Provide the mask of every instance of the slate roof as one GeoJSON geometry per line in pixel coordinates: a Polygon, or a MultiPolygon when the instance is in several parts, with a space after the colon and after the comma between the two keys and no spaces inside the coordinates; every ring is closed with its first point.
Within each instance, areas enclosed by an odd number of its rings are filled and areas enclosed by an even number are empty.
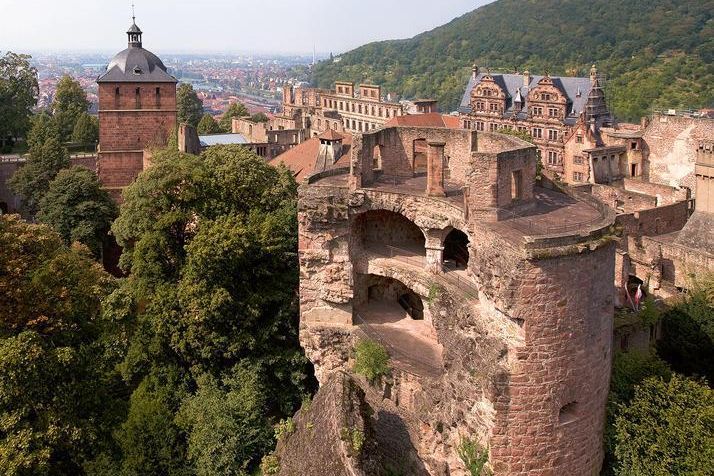
{"type": "MultiPolygon", "coordinates": [[[[161,60],[156,55],[145,49],[141,46],[141,42],[133,43],[130,40],[129,47],[116,54],[112,59],[108,65],[105,72],[97,79],[97,83],[120,82],[128,82],[135,83],[140,82],[165,83],[177,83],[177,80],[167,72],[167,69],[161,60]]],[[[134,22],[127,33],[129,35],[142,33],[138,26],[134,22]]]]}
{"type": "Polygon", "coordinates": [[[200,135],[199,140],[201,147],[207,147],[217,145],[240,144],[247,144],[248,142],[242,134],[228,133],[226,134],[220,134],[200,135]]]}
{"type": "MultiPolygon", "coordinates": [[[[568,115],[565,122],[574,124],[578,116],[583,112],[591,90],[591,80],[587,77],[566,77],[550,76],[553,84],[565,94],[568,100],[568,115]]],[[[502,87],[507,94],[506,109],[503,117],[513,117],[513,102],[519,93],[524,101],[523,110],[517,117],[523,119],[527,118],[528,103],[528,93],[531,88],[535,87],[544,76],[531,75],[528,86],[524,86],[524,76],[520,74],[490,74],[498,85],[502,87]]],[[[463,95],[458,111],[465,114],[471,113],[471,93],[473,89],[483,78],[487,74],[483,72],[471,77],[463,95]]]]}

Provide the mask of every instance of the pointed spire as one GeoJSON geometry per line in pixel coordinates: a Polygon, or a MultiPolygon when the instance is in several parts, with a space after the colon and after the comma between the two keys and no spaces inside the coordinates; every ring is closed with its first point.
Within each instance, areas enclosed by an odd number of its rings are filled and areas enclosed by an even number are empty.
{"type": "Polygon", "coordinates": [[[129,47],[142,47],[142,32],[140,28],[136,25],[135,16],[135,8],[132,2],[132,24],[127,31],[129,47]]]}

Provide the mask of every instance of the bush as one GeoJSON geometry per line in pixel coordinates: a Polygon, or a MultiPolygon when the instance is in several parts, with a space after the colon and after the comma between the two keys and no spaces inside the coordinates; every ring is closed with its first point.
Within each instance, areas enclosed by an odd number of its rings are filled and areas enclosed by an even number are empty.
{"type": "Polygon", "coordinates": [[[389,374],[389,355],[382,345],[372,340],[361,340],[355,347],[355,356],[354,371],[358,374],[362,375],[369,381],[373,383],[383,376],[389,374]]]}
{"type": "Polygon", "coordinates": [[[488,461],[488,448],[483,448],[477,443],[470,439],[467,438],[462,440],[457,450],[459,456],[463,462],[467,470],[471,476],[476,476],[489,475],[492,473],[485,466],[488,461]]]}
{"type": "Polygon", "coordinates": [[[634,397],[628,405],[621,405],[615,422],[616,442],[615,452],[618,459],[616,474],[637,476],[696,475],[714,474],[714,391],[702,382],[674,374],[669,381],[659,378],[649,378],[636,387],[634,397]]]}
{"type": "Polygon", "coordinates": [[[696,283],[689,295],[663,314],[662,321],[662,338],[657,345],[658,352],[672,367],[676,371],[691,376],[704,376],[710,381],[714,381],[714,300],[711,296],[714,291],[714,284],[710,281],[696,283]]]}
{"type": "Polygon", "coordinates": [[[294,432],[296,428],[294,421],[291,417],[289,417],[280,421],[275,427],[274,433],[276,440],[280,441],[288,436],[294,432]]]}
{"type": "Polygon", "coordinates": [[[261,463],[260,468],[262,475],[274,475],[279,473],[280,469],[280,464],[279,460],[277,456],[273,454],[269,454],[264,456],[261,463]]]}

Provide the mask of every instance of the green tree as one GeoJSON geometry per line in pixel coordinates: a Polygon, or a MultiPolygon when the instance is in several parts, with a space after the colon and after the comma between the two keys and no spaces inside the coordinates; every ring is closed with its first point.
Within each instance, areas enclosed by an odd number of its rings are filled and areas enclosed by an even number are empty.
{"type": "Polygon", "coordinates": [[[253,114],[251,117],[251,121],[255,123],[261,123],[268,122],[269,120],[268,116],[264,113],[262,112],[258,112],[260,113],[253,114]]]}
{"type": "Polygon", "coordinates": [[[714,473],[714,391],[704,383],[675,375],[668,381],[658,378],[649,378],[636,387],[634,397],[630,403],[622,407],[615,422],[617,444],[615,452],[619,463],[615,472],[620,475],[637,476],[704,475],[714,473]]]}
{"type": "Polygon", "coordinates": [[[201,119],[203,112],[203,105],[197,94],[194,90],[192,85],[187,83],[181,83],[177,89],[176,97],[177,103],[177,118],[179,124],[185,123],[196,127],[201,119]]]}
{"type": "Polygon", "coordinates": [[[72,141],[77,143],[89,145],[90,144],[97,144],[99,137],[99,129],[98,118],[97,118],[86,113],[82,113],[77,120],[72,133],[72,141]]]}
{"type": "Polygon", "coordinates": [[[51,116],[44,112],[42,112],[30,118],[31,128],[27,136],[26,141],[30,153],[32,153],[33,149],[40,148],[45,142],[51,138],[55,139],[60,142],[61,136],[56,122],[51,116]]]}
{"type": "Polygon", "coordinates": [[[235,116],[235,118],[245,117],[250,115],[246,107],[242,103],[238,102],[235,102],[230,104],[229,108],[227,110],[223,115],[219,121],[219,125],[222,132],[229,133],[232,131],[232,120],[235,116]]]}
{"type": "Polygon", "coordinates": [[[617,442],[615,432],[615,421],[624,405],[628,404],[634,395],[636,386],[648,378],[657,377],[667,379],[671,378],[671,372],[667,364],[652,351],[640,352],[633,351],[617,353],[614,357],[613,367],[607,405],[607,423],[604,436],[605,446],[605,458],[603,475],[612,475],[617,462],[615,455],[615,450],[617,442]]]}
{"type": "Polygon", "coordinates": [[[121,449],[120,460],[112,465],[122,467],[121,476],[187,476],[196,474],[186,458],[186,446],[183,433],[175,423],[175,408],[185,392],[176,373],[161,369],[145,379],[132,393],[127,418],[115,434],[121,449]]]}
{"type": "Polygon", "coordinates": [[[203,115],[197,127],[197,131],[199,135],[212,134],[219,133],[221,130],[217,122],[210,114],[207,113],[203,115]]]}
{"type": "Polygon", "coordinates": [[[369,382],[374,382],[383,376],[389,374],[389,355],[384,347],[377,342],[370,340],[361,340],[355,347],[355,354],[354,371],[359,374],[363,375],[369,382]]]}
{"type": "Polygon", "coordinates": [[[177,419],[190,436],[188,440],[188,457],[195,464],[197,476],[209,476],[221,474],[248,476],[259,461],[259,456],[270,450],[273,445],[273,431],[265,411],[268,392],[259,379],[260,367],[246,368],[236,367],[219,382],[208,376],[199,379],[199,388],[195,395],[187,399],[183,404],[177,419]]]}
{"type": "Polygon", "coordinates": [[[115,363],[108,359],[101,342],[104,328],[101,316],[101,300],[113,285],[113,280],[88,255],[87,249],[67,247],[58,234],[45,225],[30,225],[15,216],[0,216],[0,303],[0,418],[2,430],[0,434],[0,472],[5,475],[54,474],[81,474],[81,466],[85,459],[92,457],[115,423],[115,409],[122,405],[115,402],[113,368],[115,363]]]}
{"type": "MultiPolygon", "coordinates": [[[[160,399],[163,416],[146,431],[153,432],[167,426],[161,448],[136,456],[123,449],[119,458],[134,460],[130,474],[155,474],[155,453],[166,454],[203,474],[220,474],[253,470],[271,441],[270,424],[276,418],[291,414],[313,387],[306,360],[298,344],[296,293],[298,278],[296,231],[296,183],[287,169],[268,166],[260,157],[239,146],[216,146],[197,157],[166,149],[155,153],[153,163],[125,192],[120,215],[112,229],[123,249],[122,266],[131,273],[112,302],[111,313],[125,320],[130,333],[120,370],[126,382],[136,389],[162,375],[175,375],[170,385],[151,383],[152,392],[180,397],[160,399]]],[[[144,431],[137,416],[132,432],[120,432],[117,443],[122,449],[139,445],[144,431]]]]}
{"type": "Polygon", "coordinates": [[[62,141],[65,142],[70,140],[76,124],[81,115],[87,112],[89,105],[85,92],[77,80],[68,75],[64,75],[60,80],[57,85],[56,91],[52,106],[53,115],[57,123],[62,141]]]}
{"type": "Polygon", "coordinates": [[[101,185],[95,173],[83,167],[74,166],[68,169],[61,170],[49,184],[49,188],[39,204],[38,218],[40,222],[48,224],[58,231],[67,244],[77,241],[87,245],[96,257],[100,257],[104,243],[111,225],[118,213],[115,203],[101,185]]]}
{"type": "Polygon", "coordinates": [[[28,143],[30,147],[29,156],[25,164],[17,170],[8,182],[11,189],[22,198],[23,207],[26,212],[34,216],[41,200],[49,188],[49,184],[61,169],[69,167],[70,162],[68,153],[59,140],[58,133],[53,121],[45,115],[40,115],[33,123],[33,127],[28,136],[28,143]]]}
{"type": "Polygon", "coordinates": [[[29,119],[39,96],[39,88],[37,78],[37,70],[30,63],[31,56],[6,52],[4,56],[0,57],[0,148],[4,148],[13,140],[24,135],[29,126],[29,119]]]}
{"type": "Polygon", "coordinates": [[[710,381],[714,381],[714,278],[700,273],[699,280],[692,283],[690,293],[663,313],[662,320],[662,337],[657,346],[658,353],[677,371],[692,376],[704,376],[710,381]]]}

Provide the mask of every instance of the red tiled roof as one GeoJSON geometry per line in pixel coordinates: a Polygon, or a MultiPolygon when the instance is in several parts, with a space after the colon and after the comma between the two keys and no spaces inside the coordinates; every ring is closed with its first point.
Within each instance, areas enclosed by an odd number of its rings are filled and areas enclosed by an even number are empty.
{"type": "MultiPolygon", "coordinates": [[[[270,164],[275,165],[283,163],[292,171],[297,181],[300,182],[306,177],[312,174],[314,171],[320,148],[320,137],[313,137],[308,140],[292,148],[269,161],[270,164]]],[[[353,137],[349,134],[343,134],[337,133],[342,140],[342,155],[332,167],[332,168],[348,166],[350,159],[350,151],[353,137]]]]}
{"type": "Polygon", "coordinates": [[[334,141],[337,140],[344,140],[344,135],[335,131],[331,129],[329,129],[318,136],[319,139],[334,141]]]}
{"type": "Polygon", "coordinates": [[[458,117],[445,115],[438,113],[426,113],[424,114],[414,114],[399,116],[393,118],[385,124],[385,127],[396,126],[425,127],[460,128],[460,121],[458,117]]]}

